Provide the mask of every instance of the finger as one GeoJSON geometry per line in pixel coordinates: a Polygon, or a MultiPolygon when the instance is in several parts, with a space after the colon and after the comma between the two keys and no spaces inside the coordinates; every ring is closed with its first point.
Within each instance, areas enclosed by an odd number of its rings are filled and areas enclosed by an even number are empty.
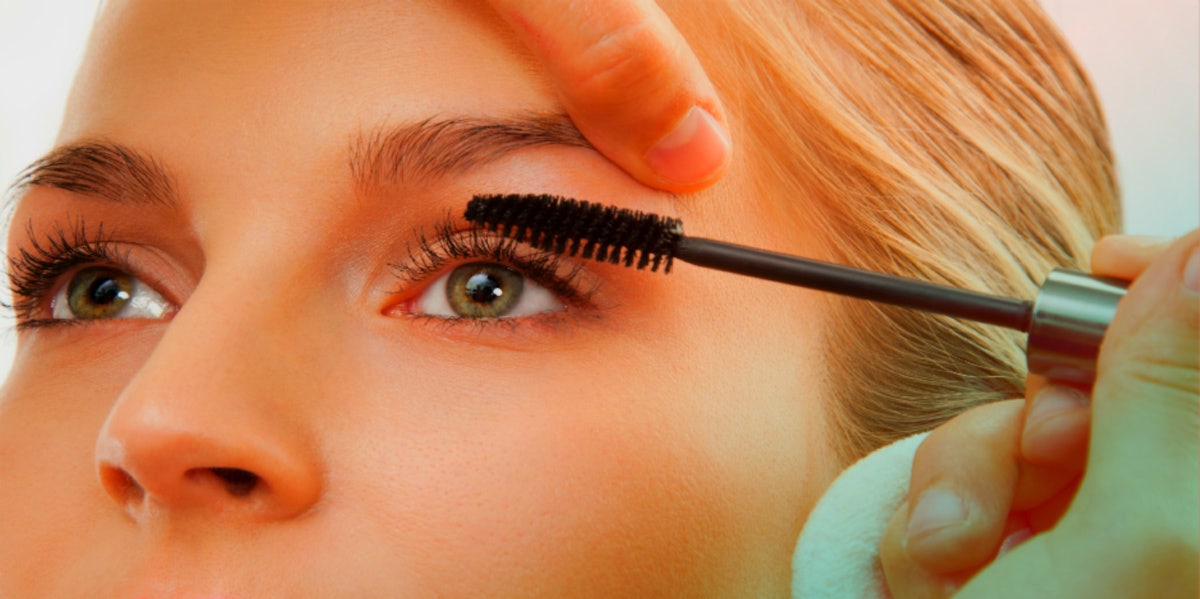
{"type": "Polygon", "coordinates": [[[1116,235],[1105,237],[1099,240],[1093,249],[1091,259],[1092,269],[1095,274],[1129,280],[1133,280],[1143,272],[1153,259],[1162,253],[1171,243],[1170,239],[1149,236],[1116,235]]]}
{"type": "MultiPolygon", "coordinates": [[[[1085,466],[1091,419],[1090,395],[1091,389],[1055,383],[1037,375],[1031,375],[1026,386],[1027,395],[1026,412],[1020,438],[1020,456],[1018,482],[1011,510],[1039,509],[1043,515],[1037,519],[1039,523],[1056,521],[1063,510],[1054,507],[1046,508],[1043,504],[1062,494],[1065,488],[1075,489],[1085,466]]],[[[1036,527],[1036,531],[1046,530],[1046,527],[1036,527]]]]}
{"type": "Polygon", "coordinates": [[[1024,423],[1020,439],[1021,452],[1017,488],[1010,509],[1026,512],[1033,533],[1050,529],[1061,517],[1073,498],[1087,461],[1087,445],[1091,420],[1091,409],[1087,391],[1069,386],[1046,383],[1028,401],[1024,423]]]}
{"type": "Polygon", "coordinates": [[[910,507],[907,501],[898,509],[890,520],[883,536],[879,550],[880,562],[890,596],[905,599],[939,599],[951,596],[964,580],[963,575],[953,574],[945,575],[931,572],[913,560],[904,548],[904,539],[908,520],[907,516],[910,507]]]}
{"type": "Polygon", "coordinates": [[[1031,532],[1040,533],[1052,529],[1059,521],[1070,506],[1078,490],[1080,478],[1077,474],[1074,479],[1058,488],[1057,492],[1051,495],[1024,512],[1026,516],[1031,532]]]}
{"type": "Polygon", "coordinates": [[[557,85],[560,98],[576,125],[595,148],[638,180],[653,187],[678,192],[695,191],[712,183],[721,175],[730,160],[731,149],[724,114],[712,84],[683,37],[653,0],[621,0],[574,2],[559,0],[490,0],[492,4],[542,62],[557,85]]]}
{"type": "Polygon", "coordinates": [[[1030,400],[1021,437],[1021,457],[1034,464],[1081,469],[1086,456],[1091,416],[1090,399],[1085,391],[1069,386],[1051,384],[1038,389],[1030,400]]]}
{"type": "MultiPolygon", "coordinates": [[[[932,572],[913,560],[904,548],[904,537],[907,526],[907,516],[909,506],[906,502],[896,511],[886,527],[879,550],[880,562],[888,591],[892,597],[908,599],[933,599],[952,596],[957,589],[974,574],[975,570],[956,572],[945,574],[932,572]]],[[[1003,540],[994,553],[997,558],[1031,537],[1032,529],[1024,514],[1016,513],[1007,518],[1003,531],[1003,540]]]]}
{"type": "Polygon", "coordinates": [[[913,506],[907,515],[905,549],[910,558],[927,571],[943,574],[973,569],[983,565],[993,554],[1000,541],[1019,473],[1017,463],[1019,436],[1022,425],[1022,400],[1011,400],[978,407],[963,413],[933,431],[921,444],[914,459],[909,499],[913,506]]]}
{"type": "Polygon", "coordinates": [[[1122,522],[1136,522],[1143,530],[1158,525],[1196,544],[1200,529],[1195,508],[1199,501],[1197,429],[1200,425],[1200,402],[1198,398],[1198,305],[1197,280],[1200,267],[1200,232],[1193,232],[1169,246],[1134,282],[1120,304],[1100,350],[1092,410],[1093,423],[1089,451],[1089,467],[1079,494],[1095,500],[1094,507],[1122,522]]]}

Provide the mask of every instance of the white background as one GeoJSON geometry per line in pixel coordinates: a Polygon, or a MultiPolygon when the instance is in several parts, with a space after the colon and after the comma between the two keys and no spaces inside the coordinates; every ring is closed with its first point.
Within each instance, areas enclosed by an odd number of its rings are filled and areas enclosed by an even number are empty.
{"type": "MultiPolygon", "coordinates": [[[[1138,234],[1180,235],[1200,223],[1200,3],[1195,0],[1043,0],[1043,5],[1059,23],[1090,72],[1105,107],[1116,150],[1125,203],[1125,231],[1138,234]]],[[[51,147],[72,75],[78,63],[97,0],[0,0],[0,187],[13,180],[20,169],[51,147]]],[[[0,319],[0,378],[7,372],[15,339],[9,317],[0,319]]]]}

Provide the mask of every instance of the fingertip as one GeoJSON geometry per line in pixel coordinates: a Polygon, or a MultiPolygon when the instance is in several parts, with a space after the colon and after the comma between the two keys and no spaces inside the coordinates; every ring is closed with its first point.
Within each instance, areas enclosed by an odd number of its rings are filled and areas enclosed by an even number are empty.
{"type": "Polygon", "coordinates": [[[1032,402],[1026,418],[1021,437],[1021,455],[1029,462],[1042,465],[1070,465],[1078,461],[1086,452],[1091,414],[1090,400],[1084,392],[1067,386],[1049,385],[1038,392],[1032,402]]]}
{"type": "Polygon", "coordinates": [[[731,159],[732,147],[727,130],[709,111],[698,105],[692,107],[668,134],[655,143],[645,155],[645,163],[658,180],[653,182],[654,186],[675,191],[693,191],[711,184],[723,173],[731,159]]]}
{"type": "Polygon", "coordinates": [[[1018,474],[1017,458],[1022,420],[1024,400],[1011,400],[978,407],[961,414],[932,432],[921,444],[913,463],[910,497],[915,498],[906,531],[905,550],[912,560],[931,572],[948,574],[978,567],[993,555],[998,545],[1018,474]]]}
{"type": "Polygon", "coordinates": [[[1086,457],[1091,417],[1090,410],[1080,409],[1054,415],[1039,423],[1029,427],[1022,441],[1021,453],[1023,458],[1032,464],[1043,466],[1073,466],[1082,462],[1086,457]]]}
{"type": "Polygon", "coordinates": [[[1135,235],[1111,235],[1100,239],[1093,248],[1091,259],[1092,269],[1095,274],[1125,279],[1133,279],[1143,272],[1150,262],[1170,245],[1171,240],[1163,237],[1135,235]]]}
{"type": "Polygon", "coordinates": [[[909,559],[929,572],[943,575],[977,567],[992,550],[991,540],[987,530],[992,527],[986,522],[989,518],[980,505],[964,497],[960,493],[941,488],[934,487],[923,492],[909,513],[902,543],[902,547],[909,559]]]}
{"type": "Polygon", "coordinates": [[[931,599],[951,596],[966,582],[968,575],[961,573],[940,573],[929,570],[913,559],[907,550],[905,532],[910,505],[906,500],[896,511],[888,523],[878,549],[879,561],[883,576],[887,597],[925,597],[931,599]]]}
{"type": "Polygon", "coordinates": [[[569,10],[555,0],[489,0],[540,61],[557,88],[561,104],[593,147],[639,182],[651,187],[677,193],[696,192],[713,184],[724,174],[732,160],[731,138],[717,92],[695,53],[667,14],[655,2],[644,0],[613,0],[601,11],[569,10]]]}
{"type": "Polygon", "coordinates": [[[906,530],[906,547],[911,547],[915,543],[919,543],[931,538],[938,542],[943,537],[957,534],[960,528],[966,524],[970,511],[966,502],[959,493],[934,487],[924,492],[920,497],[910,513],[906,530]]]}

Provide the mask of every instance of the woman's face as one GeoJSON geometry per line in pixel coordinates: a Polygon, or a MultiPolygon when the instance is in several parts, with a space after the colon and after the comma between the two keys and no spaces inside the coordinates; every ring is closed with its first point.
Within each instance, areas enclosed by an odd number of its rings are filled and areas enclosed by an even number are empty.
{"type": "Polygon", "coordinates": [[[669,276],[592,263],[550,260],[524,248],[467,232],[458,215],[474,193],[551,193],[680,216],[694,233],[798,251],[797,234],[773,230],[751,193],[744,164],[713,192],[679,200],[640,186],[578,140],[547,81],[497,17],[471,2],[386,2],[374,5],[106,2],[74,89],[58,144],[18,203],[8,244],[18,285],[19,353],[0,400],[0,596],[622,596],[733,594],[782,589],[798,527],[835,468],[822,414],[821,312],[813,294],[678,264],[669,276]]]}

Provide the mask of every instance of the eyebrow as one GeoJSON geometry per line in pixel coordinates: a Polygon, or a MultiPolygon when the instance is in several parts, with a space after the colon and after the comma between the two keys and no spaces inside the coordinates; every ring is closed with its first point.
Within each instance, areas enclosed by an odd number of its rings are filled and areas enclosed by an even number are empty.
{"type": "MultiPolygon", "coordinates": [[[[397,126],[383,127],[355,136],[350,145],[348,156],[353,183],[361,190],[452,176],[497,160],[515,150],[539,146],[592,147],[567,116],[560,114],[531,114],[508,118],[468,117],[426,120],[397,126]]],[[[112,141],[100,140],[82,142],[56,148],[24,169],[8,191],[15,198],[21,190],[31,186],[52,187],[129,204],[155,204],[173,208],[179,201],[179,192],[168,169],[151,155],[112,141]]]]}
{"type": "Polygon", "coordinates": [[[388,129],[380,128],[369,134],[360,135],[352,145],[350,153],[350,169],[355,183],[360,190],[371,189],[382,184],[399,184],[445,177],[465,172],[501,158],[514,150],[551,145],[584,148],[592,147],[565,114],[532,114],[506,119],[458,118],[439,120],[430,119],[411,125],[388,129]]]}
{"type": "Polygon", "coordinates": [[[104,141],[91,141],[56,148],[24,169],[8,191],[15,197],[19,191],[32,186],[51,187],[82,194],[88,194],[123,203],[173,205],[177,203],[177,190],[168,171],[152,157],[122,145],[104,141]]]}

